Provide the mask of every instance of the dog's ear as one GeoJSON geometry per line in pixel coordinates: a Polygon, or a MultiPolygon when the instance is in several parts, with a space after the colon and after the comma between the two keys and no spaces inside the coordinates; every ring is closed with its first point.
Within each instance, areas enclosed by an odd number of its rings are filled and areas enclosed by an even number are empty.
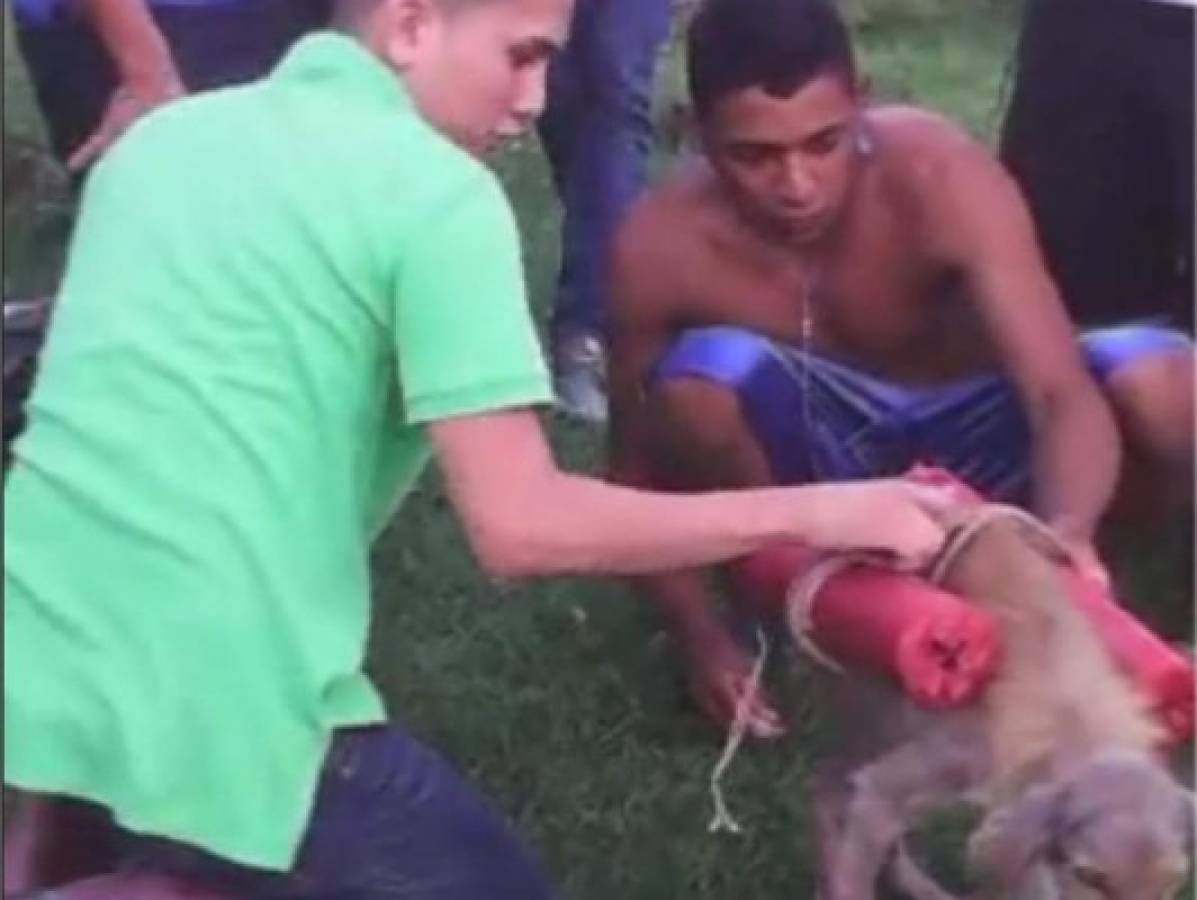
{"type": "Polygon", "coordinates": [[[1030,865],[1051,847],[1066,798],[1067,787],[1059,784],[1047,784],[1029,790],[1024,795],[989,813],[969,838],[968,855],[970,868],[986,883],[998,887],[1012,887],[1020,880],[1030,865]]]}

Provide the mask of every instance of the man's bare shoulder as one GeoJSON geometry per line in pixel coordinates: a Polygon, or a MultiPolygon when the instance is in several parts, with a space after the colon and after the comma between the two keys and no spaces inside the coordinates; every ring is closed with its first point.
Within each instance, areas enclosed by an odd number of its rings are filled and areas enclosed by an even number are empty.
{"type": "Polygon", "coordinates": [[[1010,178],[989,148],[961,125],[941,115],[918,107],[893,105],[870,109],[867,120],[885,192],[931,248],[941,253],[947,244],[956,244],[961,223],[974,220],[979,206],[994,206],[999,198],[1017,195],[1010,178]]]}
{"type": "Polygon", "coordinates": [[[643,297],[648,294],[663,303],[667,296],[680,294],[684,286],[678,283],[709,239],[711,176],[705,165],[691,160],[677,165],[661,182],[642,193],[625,217],[616,236],[614,252],[615,295],[643,297]]]}
{"type": "Polygon", "coordinates": [[[987,147],[961,124],[928,109],[905,105],[886,105],[869,108],[866,119],[882,165],[893,178],[906,181],[917,186],[933,186],[946,175],[962,166],[995,165],[996,161],[987,147]]]}
{"type": "Polygon", "coordinates": [[[671,258],[686,251],[702,240],[709,214],[712,177],[706,165],[694,160],[686,160],[679,163],[657,184],[643,192],[629,211],[620,227],[618,238],[619,245],[651,263],[671,258]]]}

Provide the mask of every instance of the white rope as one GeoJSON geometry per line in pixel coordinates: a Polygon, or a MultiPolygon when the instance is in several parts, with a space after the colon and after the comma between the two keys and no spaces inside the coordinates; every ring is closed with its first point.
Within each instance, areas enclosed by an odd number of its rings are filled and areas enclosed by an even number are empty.
{"type": "MultiPolygon", "coordinates": [[[[791,583],[786,592],[785,613],[787,625],[796,642],[809,657],[832,672],[842,675],[845,669],[813,640],[813,607],[818,594],[830,579],[845,570],[859,566],[895,569],[887,558],[865,552],[828,553],[791,583]]],[[[1066,546],[1050,528],[1031,514],[1017,507],[1003,504],[987,503],[951,532],[930,566],[926,575],[928,582],[939,585],[960,555],[985,528],[998,521],[1012,519],[1025,526],[1032,536],[1039,539],[1048,553],[1066,560],[1068,553],[1066,546]]]]}
{"type": "Polygon", "coordinates": [[[1067,546],[1051,528],[1033,515],[1020,508],[1005,504],[989,503],[951,532],[929,570],[927,577],[933,584],[940,584],[961,554],[984,529],[1001,520],[1012,520],[1025,527],[1032,538],[1037,539],[1045,552],[1061,561],[1066,561],[1070,555],[1067,546]]]}
{"type": "Polygon", "coordinates": [[[872,561],[873,557],[859,553],[832,553],[824,556],[817,561],[800,577],[793,580],[787,589],[785,600],[785,616],[788,628],[800,648],[811,658],[833,672],[843,674],[844,668],[817,645],[813,638],[813,605],[816,597],[828,581],[836,575],[848,569],[872,561]]]}
{"type": "Polygon", "coordinates": [[[730,766],[747,730],[749,710],[759,694],[760,684],[769,649],[769,641],[759,627],[756,632],[758,644],[758,653],[746,689],[737,700],[735,712],[722,753],[710,776],[710,791],[715,811],[707,830],[712,833],[726,831],[736,834],[742,833],[742,828],[731,815],[725,802],[721,786],[721,780],[725,772],[730,766]]]}

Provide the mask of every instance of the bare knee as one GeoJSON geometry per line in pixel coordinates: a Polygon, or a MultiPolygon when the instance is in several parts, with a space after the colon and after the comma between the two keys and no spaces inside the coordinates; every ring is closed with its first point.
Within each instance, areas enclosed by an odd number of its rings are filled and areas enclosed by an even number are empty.
{"type": "Polygon", "coordinates": [[[772,479],[768,463],[743,413],[739,397],[733,389],[712,380],[696,377],[678,377],[663,381],[649,393],[647,408],[650,449],[660,479],[670,487],[696,489],[768,484],[772,479]]]}
{"type": "Polygon", "coordinates": [[[1104,388],[1113,408],[1129,452],[1141,458],[1145,464],[1170,470],[1173,476],[1190,477],[1194,458],[1194,391],[1195,361],[1193,351],[1189,349],[1151,355],[1127,364],[1110,375],[1104,388]]]}

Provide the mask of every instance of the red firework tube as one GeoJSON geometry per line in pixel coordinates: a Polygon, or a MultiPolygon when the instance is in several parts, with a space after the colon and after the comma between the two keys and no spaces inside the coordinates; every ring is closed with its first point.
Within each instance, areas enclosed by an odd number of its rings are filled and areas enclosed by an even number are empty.
{"type": "MultiPolygon", "coordinates": [[[[994,674],[1001,653],[997,623],[988,614],[916,576],[862,565],[833,573],[819,589],[811,605],[811,642],[828,657],[849,669],[861,669],[896,680],[913,701],[932,709],[963,705],[973,699],[994,674]]],[[[818,560],[818,554],[801,545],[789,544],[770,547],[742,560],[736,567],[743,595],[759,613],[783,615],[789,586],[818,560]]]]}
{"type": "MultiPolygon", "coordinates": [[[[1179,743],[1191,739],[1197,726],[1196,697],[1197,673],[1191,660],[1160,638],[1116,600],[1105,586],[1071,568],[1066,570],[1069,586],[1069,595],[1095,628],[1106,650],[1147,699],[1172,743],[1179,743]]],[[[945,470],[917,465],[905,476],[918,483],[950,488],[961,501],[981,501],[981,497],[945,470]]]]}
{"type": "Polygon", "coordinates": [[[1103,643],[1115,661],[1147,699],[1173,743],[1180,743],[1193,738],[1195,723],[1195,684],[1197,676],[1192,662],[1150,630],[1115,599],[1102,584],[1069,569],[1070,596],[1096,629],[1103,643]]]}

